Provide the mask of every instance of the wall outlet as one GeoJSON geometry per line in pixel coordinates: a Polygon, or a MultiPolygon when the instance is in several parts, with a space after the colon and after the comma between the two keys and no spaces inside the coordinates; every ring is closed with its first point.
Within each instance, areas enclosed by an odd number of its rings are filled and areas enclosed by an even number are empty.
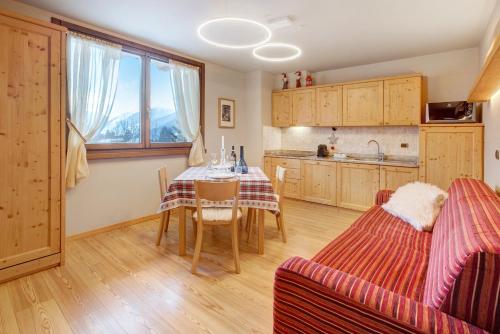
{"type": "Polygon", "coordinates": [[[409,146],[409,144],[407,143],[401,143],[401,148],[408,148],[409,146]]]}

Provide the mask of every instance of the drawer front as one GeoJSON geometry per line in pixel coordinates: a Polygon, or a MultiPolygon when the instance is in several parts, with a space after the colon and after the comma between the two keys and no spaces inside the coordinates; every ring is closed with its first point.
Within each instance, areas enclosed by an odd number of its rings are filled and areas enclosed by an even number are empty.
{"type": "Polygon", "coordinates": [[[300,160],[298,159],[293,159],[277,158],[273,158],[273,163],[274,169],[276,166],[280,166],[284,168],[292,168],[299,169],[300,167],[300,160]]]}
{"type": "Polygon", "coordinates": [[[300,169],[292,168],[288,168],[286,172],[286,179],[300,179],[301,175],[300,174],[300,169]]]}

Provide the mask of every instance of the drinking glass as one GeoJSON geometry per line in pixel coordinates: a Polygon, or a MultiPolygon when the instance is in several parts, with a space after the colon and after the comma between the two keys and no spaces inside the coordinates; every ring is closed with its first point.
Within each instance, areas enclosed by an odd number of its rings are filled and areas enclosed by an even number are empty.
{"type": "Polygon", "coordinates": [[[217,165],[218,161],[217,158],[217,154],[215,153],[210,153],[209,167],[207,168],[212,169],[213,169],[214,166],[217,165]]]}
{"type": "Polygon", "coordinates": [[[237,162],[234,169],[236,177],[240,177],[242,173],[242,167],[239,162],[237,162]]]}

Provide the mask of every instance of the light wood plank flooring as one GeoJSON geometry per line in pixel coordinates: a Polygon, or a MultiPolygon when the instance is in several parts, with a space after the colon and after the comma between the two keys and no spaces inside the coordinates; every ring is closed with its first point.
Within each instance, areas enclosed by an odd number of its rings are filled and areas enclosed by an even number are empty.
{"type": "Polygon", "coordinates": [[[282,243],[273,215],[266,213],[265,256],[257,255],[256,234],[248,245],[244,231],[240,241],[241,275],[234,274],[229,229],[219,227],[206,231],[203,250],[196,277],[190,273],[194,240],[189,219],[188,221],[188,255],[182,258],[177,255],[177,227],[175,215],[160,247],[154,246],[159,221],[152,221],[68,242],[66,265],[0,285],[0,333],[250,333],[272,333],[273,278],[276,267],[290,256],[298,255],[309,258],[350,225],[362,213],[317,204],[288,200],[285,205],[285,216],[288,226],[288,244],[282,243]]]}

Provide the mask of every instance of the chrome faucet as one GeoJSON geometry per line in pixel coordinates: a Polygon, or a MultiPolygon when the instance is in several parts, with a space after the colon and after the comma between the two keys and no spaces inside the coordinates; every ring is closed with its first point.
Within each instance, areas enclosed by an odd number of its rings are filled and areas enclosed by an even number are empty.
{"type": "Polygon", "coordinates": [[[375,140],[370,140],[368,143],[368,147],[369,145],[369,144],[373,142],[376,143],[377,147],[377,157],[378,161],[383,161],[384,159],[384,153],[381,153],[380,151],[380,147],[379,143],[375,140]]]}

